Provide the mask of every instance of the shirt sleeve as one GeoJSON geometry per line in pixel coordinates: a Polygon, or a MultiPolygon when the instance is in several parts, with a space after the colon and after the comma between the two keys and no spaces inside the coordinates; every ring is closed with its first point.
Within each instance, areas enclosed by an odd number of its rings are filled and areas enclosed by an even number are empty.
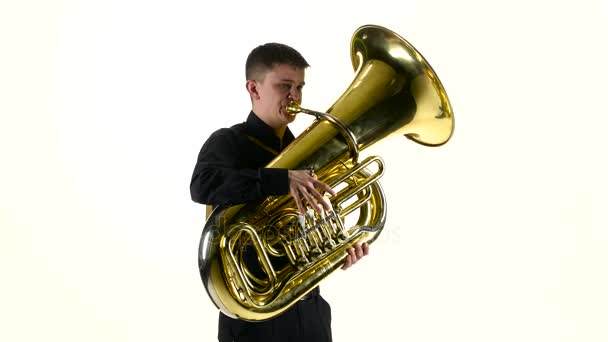
{"type": "Polygon", "coordinates": [[[243,203],[272,195],[283,195],[289,193],[288,176],[288,170],[279,168],[239,168],[239,158],[246,152],[239,142],[236,134],[229,129],[222,129],[213,133],[201,148],[190,184],[191,197],[194,202],[212,205],[237,204],[243,203]]]}

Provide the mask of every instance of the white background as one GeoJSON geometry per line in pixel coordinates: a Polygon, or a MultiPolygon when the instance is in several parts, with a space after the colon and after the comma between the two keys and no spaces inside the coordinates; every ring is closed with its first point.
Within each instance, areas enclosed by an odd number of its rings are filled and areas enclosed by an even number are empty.
{"type": "MultiPolygon", "coordinates": [[[[262,1],[235,2],[106,0],[3,1],[0,8],[0,341],[213,341],[217,331],[217,313],[206,294],[197,270],[197,251],[205,209],[189,199],[189,181],[200,146],[213,130],[245,120],[250,104],[244,85],[244,64],[247,53],[262,42],[277,41],[296,47],[313,66],[307,71],[304,106],[319,110],[327,109],[354,78],[348,50],[352,33],[363,24],[378,24],[394,30],[407,39],[426,57],[443,82],[455,111],[456,128],[452,141],[440,148],[427,148],[404,139],[391,140],[378,149],[388,168],[382,180],[388,199],[389,218],[384,233],[371,249],[371,255],[347,272],[338,272],[322,284],[322,292],[332,305],[334,341],[608,341],[607,208],[606,119],[608,6],[605,1],[318,1],[296,2],[262,1]]],[[[310,122],[301,117],[292,127],[297,134],[310,122]]]]}

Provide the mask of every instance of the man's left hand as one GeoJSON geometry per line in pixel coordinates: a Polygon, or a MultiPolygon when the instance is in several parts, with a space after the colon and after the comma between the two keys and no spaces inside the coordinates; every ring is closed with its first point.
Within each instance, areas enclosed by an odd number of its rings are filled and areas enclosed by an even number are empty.
{"type": "Polygon", "coordinates": [[[366,243],[361,244],[359,243],[352,247],[348,250],[348,254],[342,267],[343,271],[347,269],[353,265],[363,257],[369,254],[369,245],[366,243]]]}

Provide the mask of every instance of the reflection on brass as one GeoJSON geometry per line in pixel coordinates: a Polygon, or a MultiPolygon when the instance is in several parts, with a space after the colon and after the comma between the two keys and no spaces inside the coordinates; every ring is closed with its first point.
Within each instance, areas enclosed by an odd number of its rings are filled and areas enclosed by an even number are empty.
{"type": "Polygon", "coordinates": [[[358,243],[372,243],[382,231],[386,217],[386,201],[378,179],[383,175],[384,165],[380,157],[371,156],[359,162],[359,152],[389,136],[402,135],[422,145],[439,146],[450,140],[454,125],[453,113],[447,95],[436,74],[419,52],[399,35],[383,27],[369,25],[358,28],[351,39],[351,61],[356,73],[353,81],[340,98],[325,112],[316,112],[292,103],[288,109],[291,113],[305,112],[319,118],[266,167],[313,170],[319,179],[333,188],[338,195],[329,198],[333,209],[322,213],[308,212],[305,218],[299,218],[295,202],[290,195],[272,197],[259,201],[231,207],[220,207],[213,211],[204,228],[199,247],[199,267],[203,283],[213,303],[228,316],[251,321],[266,320],[284,312],[343,264],[349,248],[358,243]]]}

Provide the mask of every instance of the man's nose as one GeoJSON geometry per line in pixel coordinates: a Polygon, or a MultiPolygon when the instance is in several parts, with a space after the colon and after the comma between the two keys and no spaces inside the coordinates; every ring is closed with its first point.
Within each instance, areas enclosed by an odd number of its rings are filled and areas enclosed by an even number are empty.
{"type": "Polygon", "coordinates": [[[289,97],[293,100],[299,103],[301,100],[301,94],[297,87],[292,87],[292,89],[290,91],[289,97]]]}

